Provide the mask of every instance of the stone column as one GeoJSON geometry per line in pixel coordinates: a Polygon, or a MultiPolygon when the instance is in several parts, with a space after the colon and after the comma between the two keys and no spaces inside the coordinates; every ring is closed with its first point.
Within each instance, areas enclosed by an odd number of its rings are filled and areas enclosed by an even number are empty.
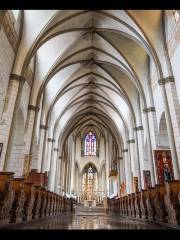
{"type": "Polygon", "coordinates": [[[127,193],[132,193],[132,172],[130,159],[130,155],[127,148],[126,148],[122,150],[124,157],[123,155],[125,166],[125,172],[126,182],[125,180],[126,184],[126,189],[127,193]]]}
{"type": "Polygon", "coordinates": [[[51,138],[47,138],[47,140],[46,149],[42,149],[47,152],[45,153],[47,154],[43,154],[42,156],[41,169],[42,173],[43,172],[47,170],[49,171],[51,163],[51,159],[52,159],[51,157],[53,153],[53,147],[55,140],[56,139],[51,138]]]}
{"type": "Polygon", "coordinates": [[[110,192],[109,185],[109,173],[110,167],[109,166],[108,151],[108,141],[105,140],[105,162],[106,166],[105,164],[106,168],[106,181],[107,195],[109,195],[109,190],[110,192]]]}
{"type": "Polygon", "coordinates": [[[28,115],[25,128],[24,140],[25,142],[25,154],[31,157],[32,156],[31,151],[31,146],[33,135],[32,137],[33,132],[34,124],[35,113],[39,111],[39,107],[33,106],[34,105],[29,105],[28,108],[28,115]]]}
{"type": "Polygon", "coordinates": [[[38,144],[39,145],[38,152],[38,161],[34,160],[36,161],[32,161],[32,167],[36,169],[41,170],[41,164],[42,156],[44,145],[44,137],[46,132],[48,128],[48,126],[44,125],[40,125],[40,130],[38,144]]]}
{"type": "Polygon", "coordinates": [[[138,126],[134,128],[136,139],[137,137],[138,143],[138,149],[137,149],[139,153],[139,157],[138,166],[139,175],[141,183],[141,189],[144,189],[144,181],[143,177],[144,163],[143,148],[143,135],[142,130],[143,132],[143,126],[138,126]]]}
{"type": "Polygon", "coordinates": [[[171,121],[170,110],[168,103],[167,95],[166,91],[165,86],[166,79],[162,78],[164,79],[161,79],[157,82],[159,83],[162,95],[163,102],[164,106],[165,114],[167,129],[169,140],[170,147],[171,151],[173,167],[174,175],[175,180],[179,180],[180,178],[180,174],[178,162],[178,158],[176,148],[174,135],[172,123],[171,121]]]}
{"type": "Polygon", "coordinates": [[[9,165],[11,160],[10,157],[13,145],[13,141],[15,132],[15,126],[17,119],[17,115],[20,104],[22,93],[23,88],[25,80],[25,78],[21,76],[15,74],[11,74],[10,76],[10,80],[9,84],[6,98],[5,109],[3,113],[2,122],[0,129],[0,136],[2,132],[4,136],[4,148],[2,156],[3,159],[4,157],[4,162],[3,171],[9,171],[9,165]],[[3,127],[3,123],[4,121],[4,125],[3,127]],[[3,129],[4,127],[5,131],[3,129]]]}
{"type": "Polygon", "coordinates": [[[55,170],[56,168],[55,179],[55,183],[54,190],[56,193],[60,193],[62,189],[62,185],[60,173],[60,169],[62,157],[60,155],[57,159],[56,164],[56,166],[55,170]]]}
{"type": "MultiPolygon", "coordinates": [[[[156,169],[155,161],[153,152],[151,142],[151,138],[150,131],[151,133],[150,129],[148,117],[148,113],[155,112],[155,108],[153,107],[148,107],[150,108],[145,108],[143,111],[145,119],[145,125],[147,137],[148,153],[150,160],[150,168],[151,176],[152,186],[154,186],[157,182],[157,178],[155,169],[156,169]]],[[[152,130],[153,132],[153,129],[152,130]]]]}
{"type": "Polygon", "coordinates": [[[50,168],[48,176],[48,189],[50,189],[50,191],[54,191],[55,180],[56,164],[58,152],[58,148],[54,148],[52,152],[50,164],[50,168]]]}
{"type": "Polygon", "coordinates": [[[175,142],[176,149],[177,153],[177,157],[179,161],[178,163],[179,167],[179,171],[180,169],[180,105],[178,99],[177,92],[175,84],[174,77],[172,76],[170,76],[165,78],[165,87],[167,95],[168,102],[169,104],[169,108],[170,112],[171,120],[173,127],[175,142]]]}
{"type": "MultiPolygon", "coordinates": [[[[140,168],[139,157],[138,152],[137,139],[137,135],[136,138],[136,143],[135,142],[135,139],[131,139],[127,140],[127,142],[129,145],[129,149],[131,161],[131,165],[133,160],[134,162],[134,175],[136,175],[135,171],[136,173],[137,171],[138,181],[138,186],[140,190],[142,189],[141,184],[141,175],[140,168]],[[135,155],[134,153],[134,149],[136,152],[136,156],[133,155],[135,155]],[[136,150],[135,148],[135,144],[136,144],[136,150]],[[136,160],[136,165],[135,163],[136,160]],[[137,166],[137,170],[136,168],[137,166]]],[[[132,164],[131,166],[131,172],[132,170],[132,164]]],[[[131,181],[133,180],[133,176],[132,175],[132,179],[131,181]]]]}
{"type": "Polygon", "coordinates": [[[118,159],[119,161],[119,165],[120,179],[120,184],[123,182],[125,182],[125,174],[124,170],[125,172],[124,165],[124,161],[123,157],[119,157],[118,159]]]}
{"type": "Polygon", "coordinates": [[[71,180],[70,187],[70,191],[74,190],[74,181],[75,167],[75,142],[73,138],[72,150],[71,159],[72,159],[71,162],[71,174],[70,172],[71,180]]]}
{"type": "Polygon", "coordinates": [[[136,160],[137,166],[138,182],[138,187],[140,191],[142,188],[142,181],[141,174],[142,176],[141,171],[142,168],[140,167],[142,166],[140,161],[139,150],[139,145],[138,140],[137,131],[135,131],[135,139],[132,139],[128,141],[128,142],[133,149],[134,146],[136,153],[136,160]]]}

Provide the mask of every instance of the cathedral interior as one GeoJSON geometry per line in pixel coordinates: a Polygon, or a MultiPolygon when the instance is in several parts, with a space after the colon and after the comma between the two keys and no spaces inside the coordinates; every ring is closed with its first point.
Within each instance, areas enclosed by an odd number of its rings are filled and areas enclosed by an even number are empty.
{"type": "Polygon", "coordinates": [[[0,10],[0,229],[132,229],[180,229],[180,60],[180,10],[0,10]]]}

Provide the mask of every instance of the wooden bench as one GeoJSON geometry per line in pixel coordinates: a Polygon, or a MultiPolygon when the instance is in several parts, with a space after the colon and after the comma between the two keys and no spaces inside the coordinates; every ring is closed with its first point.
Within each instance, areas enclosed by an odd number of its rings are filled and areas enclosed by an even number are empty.
{"type": "Polygon", "coordinates": [[[180,184],[180,180],[174,180],[170,182],[165,184],[165,192],[164,201],[168,217],[168,223],[175,225],[179,225],[180,223],[180,207],[179,200],[180,184]]]}
{"type": "Polygon", "coordinates": [[[14,197],[15,199],[15,194],[13,188],[13,177],[14,173],[12,172],[0,172],[0,225],[9,223],[10,221],[10,211],[13,205],[14,197]]]}
{"type": "Polygon", "coordinates": [[[33,183],[29,183],[25,182],[24,186],[25,194],[25,202],[24,207],[23,220],[24,220],[28,221],[32,219],[33,212],[32,214],[32,212],[34,204],[35,199],[34,192],[34,185],[33,183]]]}
{"type": "Polygon", "coordinates": [[[24,207],[25,199],[24,183],[25,179],[21,177],[19,178],[18,179],[17,177],[13,179],[13,188],[15,195],[15,197],[11,211],[11,222],[19,223],[22,222],[23,218],[23,211],[24,207]]]}

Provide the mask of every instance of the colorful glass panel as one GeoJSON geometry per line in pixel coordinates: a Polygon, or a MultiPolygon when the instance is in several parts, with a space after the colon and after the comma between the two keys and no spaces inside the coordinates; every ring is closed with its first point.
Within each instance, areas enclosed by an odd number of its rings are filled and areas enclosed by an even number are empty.
{"type": "Polygon", "coordinates": [[[90,132],[85,136],[84,149],[84,155],[87,156],[95,156],[96,154],[96,138],[95,134],[94,134],[91,132],[90,132]]]}

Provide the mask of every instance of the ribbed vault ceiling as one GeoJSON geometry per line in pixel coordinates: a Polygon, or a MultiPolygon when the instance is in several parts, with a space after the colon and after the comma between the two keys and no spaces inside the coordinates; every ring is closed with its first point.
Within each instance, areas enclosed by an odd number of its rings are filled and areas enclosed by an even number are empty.
{"type": "Polygon", "coordinates": [[[158,56],[161,52],[161,11],[147,11],[100,10],[96,11],[80,10],[43,10],[39,11],[26,10],[24,15],[26,24],[19,49],[19,56],[14,68],[14,72],[24,74],[29,64],[36,62],[35,83],[32,94],[31,104],[39,106],[43,103],[43,116],[42,121],[51,127],[51,132],[65,138],[73,131],[86,123],[93,124],[100,128],[108,130],[115,138],[117,142],[121,142],[121,136],[131,129],[132,127],[137,125],[137,106],[141,97],[144,107],[147,105],[148,99],[145,97],[147,92],[147,82],[149,58],[153,60],[154,64],[154,68],[157,68],[157,74],[161,74],[162,70],[158,56]]]}

